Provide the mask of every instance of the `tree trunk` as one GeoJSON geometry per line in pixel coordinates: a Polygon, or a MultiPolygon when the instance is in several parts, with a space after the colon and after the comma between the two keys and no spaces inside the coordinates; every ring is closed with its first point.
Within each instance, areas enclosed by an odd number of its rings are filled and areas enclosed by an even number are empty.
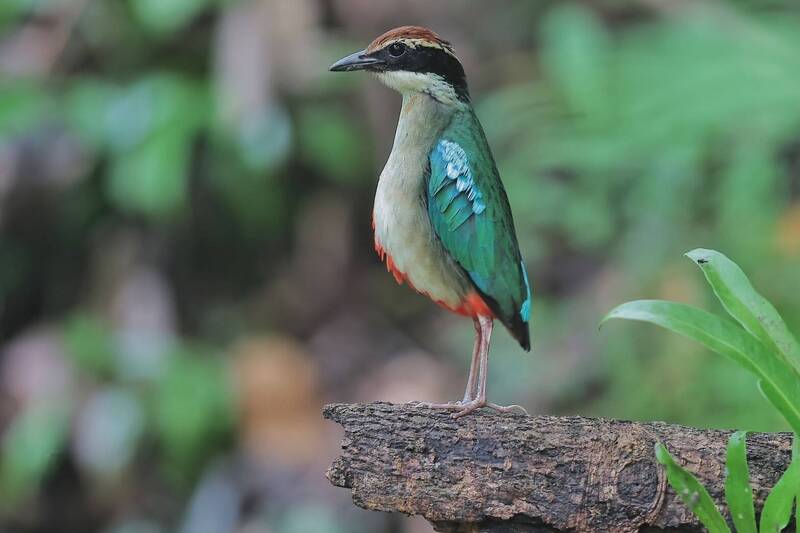
{"type": "MultiPolygon", "coordinates": [[[[654,459],[654,444],[661,440],[680,464],[696,474],[724,513],[725,450],[730,431],[704,430],[662,423],[645,423],[600,419],[499,414],[484,409],[455,421],[446,412],[413,406],[376,403],[364,405],[333,404],[325,407],[323,416],[345,427],[341,456],[332,463],[326,475],[334,485],[351,489],[354,503],[366,509],[424,516],[439,532],[544,532],[561,531],[617,533],[639,531],[704,531],[667,483],[664,470],[654,459]]],[[[750,434],[747,445],[751,477],[758,513],[768,492],[788,466],[792,454],[790,433],[750,434]]]]}

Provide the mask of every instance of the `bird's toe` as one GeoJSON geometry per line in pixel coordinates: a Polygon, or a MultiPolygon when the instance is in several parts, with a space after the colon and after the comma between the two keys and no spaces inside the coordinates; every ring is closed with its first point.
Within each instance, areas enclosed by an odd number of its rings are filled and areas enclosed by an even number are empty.
{"type": "Polygon", "coordinates": [[[528,416],[528,413],[525,408],[519,405],[515,404],[507,406],[502,406],[497,404],[491,403],[487,403],[486,406],[490,408],[499,412],[506,413],[513,413],[522,414],[528,416]]]}
{"type": "Polygon", "coordinates": [[[409,405],[416,407],[420,407],[434,409],[448,409],[453,410],[462,408],[462,401],[452,401],[445,403],[437,403],[429,402],[415,401],[413,402],[409,402],[408,406],[409,405]]]}
{"type": "Polygon", "coordinates": [[[477,399],[469,402],[458,405],[460,409],[458,412],[451,414],[452,418],[457,419],[471,413],[476,410],[481,408],[487,405],[487,402],[484,400],[477,400],[477,399]]]}

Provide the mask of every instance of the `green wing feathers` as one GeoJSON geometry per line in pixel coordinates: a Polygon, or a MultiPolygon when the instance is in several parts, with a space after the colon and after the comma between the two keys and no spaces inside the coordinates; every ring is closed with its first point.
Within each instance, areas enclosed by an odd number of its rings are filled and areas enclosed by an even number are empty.
{"type": "Polygon", "coordinates": [[[530,289],[524,264],[520,254],[508,200],[482,129],[474,114],[469,112],[455,118],[430,153],[430,174],[427,187],[428,212],[433,227],[445,249],[464,270],[494,312],[525,349],[529,349],[530,289]]]}

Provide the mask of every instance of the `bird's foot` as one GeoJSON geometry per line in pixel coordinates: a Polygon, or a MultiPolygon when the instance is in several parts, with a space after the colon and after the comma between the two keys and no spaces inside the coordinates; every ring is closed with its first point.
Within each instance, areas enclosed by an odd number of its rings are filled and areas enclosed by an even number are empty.
{"type": "Polygon", "coordinates": [[[487,403],[487,407],[496,411],[504,413],[515,413],[524,415],[529,416],[529,414],[525,408],[518,404],[514,404],[507,406],[502,406],[497,404],[491,403],[487,403]]]}
{"type": "Polygon", "coordinates": [[[528,415],[527,411],[522,406],[518,405],[503,406],[479,399],[476,399],[469,402],[462,403],[463,409],[450,415],[455,419],[465,416],[480,408],[486,407],[502,413],[515,413],[528,415]]]}
{"type": "Polygon", "coordinates": [[[486,401],[486,400],[475,399],[473,400],[467,400],[453,401],[445,403],[437,403],[414,401],[408,404],[414,406],[435,409],[443,409],[457,411],[450,416],[455,419],[462,417],[475,411],[481,408],[486,407],[502,413],[515,413],[528,415],[527,411],[520,405],[503,406],[486,401]]]}
{"type": "Polygon", "coordinates": [[[464,405],[462,401],[452,401],[445,403],[437,403],[418,401],[413,401],[406,404],[415,407],[421,407],[435,409],[447,409],[454,410],[461,409],[464,405]]]}

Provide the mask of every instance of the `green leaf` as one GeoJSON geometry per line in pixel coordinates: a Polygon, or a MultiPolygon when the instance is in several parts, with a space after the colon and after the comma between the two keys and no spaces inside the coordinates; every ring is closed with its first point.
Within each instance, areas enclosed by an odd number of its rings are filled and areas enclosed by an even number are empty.
{"type": "MultiPolygon", "coordinates": [[[[96,148],[102,147],[109,143],[109,132],[111,128],[107,123],[106,114],[112,103],[119,98],[120,90],[106,81],[87,77],[81,77],[65,92],[64,105],[65,117],[68,125],[84,143],[96,148]]],[[[114,125],[119,128],[125,125],[114,125]]]]}
{"type": "Polygon", "coordinates": [[[67,437],[68,425],[68,418],[62,407],[34,406],[14,418],[2,438],[2,468],[0,472],[0,490],[2,505],[10,504],[30,494],[50,470],[67,437]]]}
{"type": "Polygon", "coordinates": [[[666,467],[669,483],[683,501],[691,511],[711,533],[730,533],[730,529],[705,488],[692,474],[677,464],[663,444],[659,442],[655,447],[655,452],[658,462],[666,467]]]}
{"type": "Polygon", "coordinates": [[[0,31],[6,30],[6,25],[12,24],[17,18],[21,18],[22,14],[22,4],[21,0],[6,0],[0,3],[0,31]]]}
{"type": "Polygon", "coordinates": [[[791,519],[792,508],[800,485],[800,462],[795,458],[768,495],[761,513],[760,528],[760,533],[778,533],[786,527],[791,519]]]}
{"type": "Polygon", "coordinates": [[[233,409],[233,398],[227,369],[222,361],[199,351],[190,351],[184,348],[173,355],[168,368],[159,384],[155,395],[154,414],[155,425],[159,438],[165,449],[165,460],[172,473],[182,477],[196,470],[197,465],[213,447],[219,437],[229,428],[234,416],[233,409]]]}
{"type": "MultiPolygon", "coordinates": [[[[777,390],[771,385],[763,380],[759,380],[757,383],[758,388],[764,398],[766,398],[772,405],[784,401],[785,397],[781,392],[777,390]]],[[[797,413],[790,413],[782,412],[782,414],[792,428],[794,428],[800,425],[800,417],[798,417],[797,413]]]]}
{"type": "Polygon", "coordinates": [[[8,135],[19,135],[27,132],[54,114],[52,99],[42,86],[29,82],[20,82],[4,83],[0,84],[0,137],[8,135]]]}
{"type": "Polygon", "coordinates": [[[791,366],[738,326],[703,310],[679,303],[655,300],[641,300],[623,304],[611,311],[600,324],[614,318],[643,321],[655,324],[699,342],[711,350],[732,360],[758,377],[762,382],[762,387],[771,403],[786,419],[797,434],[800,427],[800,381],[791,366]]]}
{"type": "Polygon", "coordinates": [[[100,94],[84,95],[87,99],[98,98],[98,103],[106,106],[98,110],[96,119],[102,122],[105,141],[114,153],[124,153],[135,149],[152,137],[167,130],[180,131],[191,136],[208,123],[210,114],[210,96],[204,83],[174,71],[157,71],[147,73],[123,89],[113,91],[109,100],[104,100],[100,94]]]}
{"type": "Polygon", "coordinates": [[[327,176],[341,183],[352,183],[369,174],[365,172],[369,158],[369,145],[365,142],[363,133],[357,128],[352,116],[340,109],[333,108],[329,105],[323,106],[305,105],[298,116],[298,140],[303,158],[320,171],[322,175],[327,176]]]}
{"type": "Polygon", "coordinates": [[[112,164],[108,184],[109,195],[114,202],[125,210],[159,217],[173,214],[184,205],[187,191],[187,174],[193,139],[199,130],[208,120],[208,94],[204,85],[174,72],[156,72],[145,76],[122,91],[107,106],[104,116],[106,126],[104,136],[112,154],[112,164]]]}
{"type": "Polygon", "coordinates": [[[82,314],[76,314],[68,320],[64,327],[63,338],[67,354],[80,368],[99,375],[108,375],[113,367],[114,353],[114,347],[109,327],[100,320],[90,315],[82,314]]]}
{"type": "Polygon", "coordinates": [[[800,370],[800,346],[773,305],[756,291],[743,271],[732,261],[724,255],[713,250],[696,249],[685,254],[700,267],[716,295],[728,313],[748,331],[765,345],[778,351],[796,370],[800,370]]]}
{"type": "Polygon", "coordinates": [[[729,439],[727,450],[727,475],[725,483],[725,494],[731,516],[736,527],[737,533],[757,533],[752,488],[749,482],[749,473],[746,452],[746,431],[737,431],[729,439]]]}
{"type": "Polygon", "coordinates": [[[149,138],[135,150],[118,155],[113,161],[113,165],[108,184],[108,193],[114,202],[127,211],[140,212],[157,218],[172,214],[184,206],[187,190],[187,173],[189,161],[191,139],[179,128],[162,131],[149,138]]]}

